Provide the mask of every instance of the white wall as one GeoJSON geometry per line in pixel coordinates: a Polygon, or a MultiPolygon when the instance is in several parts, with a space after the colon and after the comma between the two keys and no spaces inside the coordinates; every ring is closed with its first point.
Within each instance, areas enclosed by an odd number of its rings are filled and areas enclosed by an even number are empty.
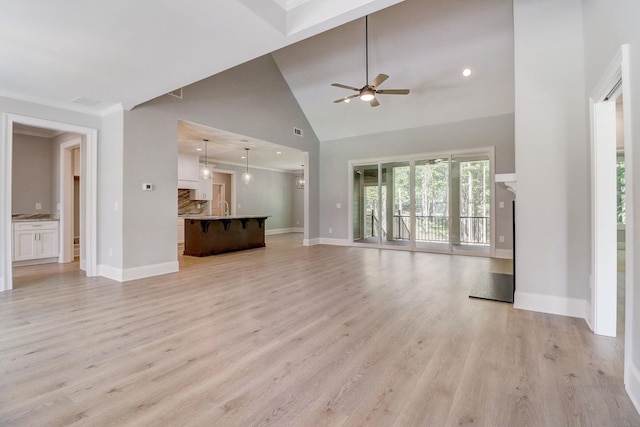
{"type": "Polygon", "coordinates": [[[580,0],[514,0],[515,76],[515,154],[517,180],[516,219],[516,249],[517,283],[515,307],[559,313],[585,317],[588,294],[588,193],[589,187],[588,170],[587,105],[584,89],[584,57],[580,0]]]}
{"type": "MultiPolygon", "coordinates": [[[[514,131],[513,127],[514,115],[503,115],[403,130],[323,142],[321,142],[320,172],[321,186],[320,221],[321,237],[335,239],[349,239],[348,232],[348,198],[349,194],[348,181],[348,161],[353,160],[397,156],[494,146],[496,151],[495,167],[496,173],[512,173],[514,169],[514,156],[513,145],[514,131]],[[336,208],[339,202],[342,208],[336,208]],[[330,235],[329,228],[334,232],[330,235]]],[[[495,213],[498,227],[510,236],[511,222],[510,210],[506,208],[495,213]]],[[[504,201],[507,207],[512,201],[512,192],[499,192],[500,198],[495,202],[504,201]]]]}

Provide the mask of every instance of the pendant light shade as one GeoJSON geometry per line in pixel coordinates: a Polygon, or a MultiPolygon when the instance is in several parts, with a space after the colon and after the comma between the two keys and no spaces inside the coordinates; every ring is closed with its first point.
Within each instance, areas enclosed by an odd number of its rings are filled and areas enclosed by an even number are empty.
{"type": "Polygon", "coordinates": [[[253,181],[254,177],[253,176],[249,171],[249,148],[245,148],[246,152],[246,171],[242,174],[241,178],[242,180],[245,185],[250,185],[253,181]]]}
{"type": "Polygon", "coordinates": [[[208,144],[209,140],[207,139],[203,139],[203,140],[205,144],[205,159],[204,164],[200,169],[200,178],[204,180],[207,180],[212,178],[212,169],[208,164],[208,144]]]}

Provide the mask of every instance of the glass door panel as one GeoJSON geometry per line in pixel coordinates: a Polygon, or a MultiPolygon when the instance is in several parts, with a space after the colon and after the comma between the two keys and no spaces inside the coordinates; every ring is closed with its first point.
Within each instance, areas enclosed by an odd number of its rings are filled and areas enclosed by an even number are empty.
{"type": "Polygon", "coordinates": [[[451,190],[452,212],[451,233],[452,247],[454,252],[490,253],[491,220],[491,174],[489,157],[485,155],[452,156],[451,169],[451,190]]]}
{"type": "Polygon", "coordinates": [[[378,164],[374,165],[354,166],[353,171],[353,239],[354,243],[374,244],[379,244],[381,235],[379,215],[380,215],[380,189],[378,177],[378,164]]]}
{"type": "Polygon", "coordinates": [[[395,162],[382,164],[381,195],[381,216],[382,244],[394,246],[409,246],[411,239],[411,211],[410,164],[407,160],[406,162],[395,162]]]}
{"type": "Polygon", "coordinates": [[[415,188],[415,244],[418,249],[441,251],[450,251],[449,206],[449,157],[442,157],[433,159],[416,161],[414,174],[415,188]]]}

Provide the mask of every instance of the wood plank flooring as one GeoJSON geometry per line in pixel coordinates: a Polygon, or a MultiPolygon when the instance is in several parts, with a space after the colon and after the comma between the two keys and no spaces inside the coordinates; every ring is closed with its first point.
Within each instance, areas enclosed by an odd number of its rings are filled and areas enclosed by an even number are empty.
{"type": "Polygon", "coordinates": [[[180,257],[181,272],[122,284],[101,278],[84,278],[75,264],[14,268],[15,290],[0,294],[0,426],[461,426],[640,426],[640,419],[622,385],[623,340],[594,336],[583,320],[515,310],[508,304],[467,298],[475,277],[484,272],[509,273],[511,264],[504,260],[322,245],[303,248],[300,235],[268,236],[267,248],[205,258],[180,257]]]}

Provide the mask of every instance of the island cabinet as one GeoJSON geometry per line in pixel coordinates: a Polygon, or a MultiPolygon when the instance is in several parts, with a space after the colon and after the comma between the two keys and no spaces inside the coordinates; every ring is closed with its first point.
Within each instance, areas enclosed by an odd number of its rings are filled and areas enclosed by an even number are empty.
{"type": "Polygon", "coordinates": [[[184,255],[201,257],[235,251],[265,247],[265,222],[268,216],[241,216],[225,217],[204,216],[200,217],[185,217],[185,232],[184,255]]]}

